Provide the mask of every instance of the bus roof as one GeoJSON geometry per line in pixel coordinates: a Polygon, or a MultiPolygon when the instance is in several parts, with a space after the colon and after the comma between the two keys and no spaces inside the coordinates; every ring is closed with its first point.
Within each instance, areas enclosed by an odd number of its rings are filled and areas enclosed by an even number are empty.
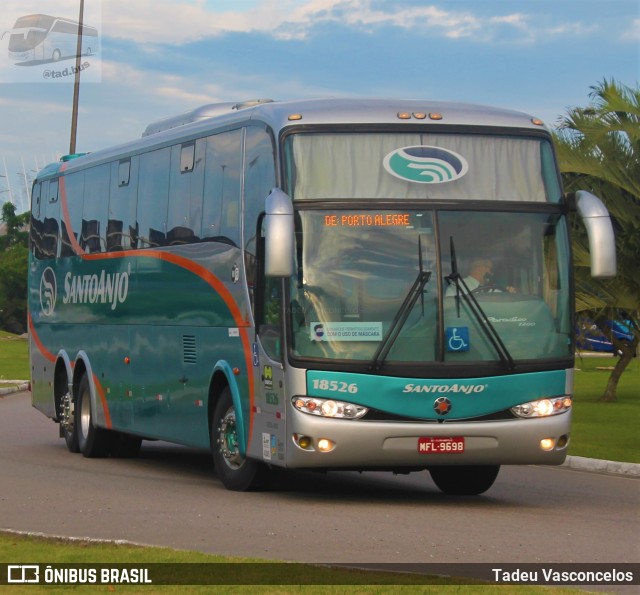
{"type": "Polygon", "coordinates": [[[343,125],[395,125],[399,127],[421,124],[436,128],[440,126],[529,129],[538,132],[546,129],[541,121],[521,112],[474,104],[422,100],[333,98],[286,101],[275,101],[263,99],[240,102],[230,102],[205,105],[185,113],[153,122],[145,129],[142,138],[122,145],[94,152],[60,164],[53,164],[40,171],[39,178],[53,175],[62,170],[69,171],[180,142],[211,133],[216,129],[252,121],[262,122],[271,127],[277,135],[284,129],[298,126],[343,125]]]}

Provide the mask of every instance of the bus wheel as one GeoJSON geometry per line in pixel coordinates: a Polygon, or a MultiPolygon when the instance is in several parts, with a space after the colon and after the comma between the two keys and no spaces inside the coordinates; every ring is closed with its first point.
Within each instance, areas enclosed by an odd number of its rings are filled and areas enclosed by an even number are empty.
{"type": "Polygon", "coordinates": [[[211,449],[216,473],[226,488],[235,491],[257,490],[266,487],[268,480],[268,470],[265,465],[257,461],[245,458],[239,452],[236,424],[236,414],[230,390],[227,386],[222,393],[216,405],[211,426],[211,449]]]}
{"type": "Polygon", "coordinates": [[[75,417],[75,423],[79,449],[86,458],[103,457],[108,455],[110,443],[109,431],[98,428],[93,426],[93,413],[91,409],[90,387],[87,375],[83,374],[79,384],[78,393],[76,398],[75,417]]]}
{"type": "Polygon", "coordinates": [[[74,406],[72,397],[69,390],[61,397],[59,407],[59,419],[61,434],[64,437],[68,450],[73,453],[79,453],[80,449],[78,443],[78,438],[77,427],[75,423],[74,406]]]}
{"type": "Polygon", "coordinates": [[[500,467],[499,465],[488,465],[486,466],[436,466],[429,469],[432,479],[439,489],[446,494],[451,495],[478,495],[483,493],[491,487],[497,477],[500,467]]]}

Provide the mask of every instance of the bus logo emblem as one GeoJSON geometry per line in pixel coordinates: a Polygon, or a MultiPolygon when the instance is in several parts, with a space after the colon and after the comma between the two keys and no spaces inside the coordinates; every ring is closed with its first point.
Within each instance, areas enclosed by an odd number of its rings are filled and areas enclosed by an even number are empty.
{"type": "Polygon", "coordinates": [[[51,267],[47,267],[43,272],[40,284],[40,300],[42,312],[45,316],[49,316],[53,314],[56,302],[57,290],[57,286],[55,274],[51,267]]]}
{"type": "Polygon", "coordinates": [[[397,178],[414,183],[437,184],[450,182],[459,179],[468,172],[468,163],[463,157],[451,151],[438,147],[418,145],[399,148],[387,154],[383,160],[383,164],[386,171],[397,178]]]}
{"type": "Polygon", "coordinates": [[[448,398],[444,397],[440,397],[434,401],[434,411],[439,415],[443,416],[447,414],[451,410],[452,404],[448,398]]]}

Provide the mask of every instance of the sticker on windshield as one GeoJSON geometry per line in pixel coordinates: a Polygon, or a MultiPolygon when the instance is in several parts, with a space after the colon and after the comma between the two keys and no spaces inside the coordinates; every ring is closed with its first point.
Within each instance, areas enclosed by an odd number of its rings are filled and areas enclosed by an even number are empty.
{"type": "Polygon", "coordinates": [[[447,327],[445,330],[446,339],[448,352],[466,352],[470,350],[470,344],[469,331],[468,327],[447,327]]]}
{"type": "Polygon", "coordinates": [[[382,341],[382,322],[376,322],[359,323],[355,322],[321,322],[317,321],[310,323],[310,339],[315,342],[330,341],[382,341]]]}
{"type": "Polygon", "coordinates": [[[400,179],[416,183],[437,184],[450,182],[459,179],[468,172],[468,163],[461,155],[445,149],[431,146],[418,145],[399,148],[386,155],[383,161],[384,168],[392,175],[400,179]]]}

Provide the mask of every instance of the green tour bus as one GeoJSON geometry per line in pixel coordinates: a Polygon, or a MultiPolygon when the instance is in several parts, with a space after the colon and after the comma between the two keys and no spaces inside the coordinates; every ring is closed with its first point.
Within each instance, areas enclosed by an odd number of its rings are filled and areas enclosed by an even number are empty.
{"type": "Polygon", "coordinates": [[[569,446],[574,358],[572,277],[568,214],[577,211],[588,229],[594,277],[616,274],[614,238],[609,214],[599,199],[586,192],[563,194],[550,133],[540,120],[517,112],[464,104],[406,100],[330,99],[277,102],[267,100],[209,105],[150,124],[140,139],[114,148],[67,157],[42,169],[33,185],[29,277],[29,323],[33,406],[56,422],[69,450],[87,456],[134,456],[146,438],[211,450],[217,475],[229,490],[265,488],[273,467],[324,470],[385,470],[401,473],[428,469],[437,487],[449,494],[480,494],[492,486],[501,465],[562,464],[569,446]]]}

